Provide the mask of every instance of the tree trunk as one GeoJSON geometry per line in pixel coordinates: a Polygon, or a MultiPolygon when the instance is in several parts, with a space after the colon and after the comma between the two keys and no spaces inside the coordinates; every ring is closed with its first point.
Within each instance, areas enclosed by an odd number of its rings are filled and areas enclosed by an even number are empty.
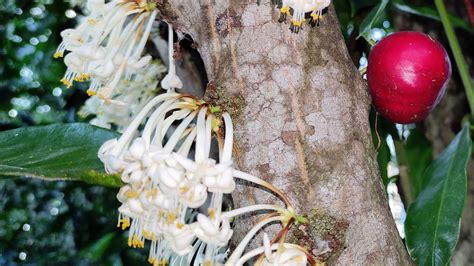
{"type": "MultiPolygon", "coordinates": [[[[374,149],[371,140],[368,120],[369,100],[365,83],[351,61],[342,36],[334,9],[330,7],[319,27],[311,29],[308,24],[300,34],[291,34],[287,24],[278,24],[278,15],[269,0],[264,0],[258,5],[256,0],[202,0],[198,1],[174,0],[161,3],[163,18],[172,23],[177,30],[190,34],[197,43],[210,81],[216,84],[216,89],[208,89],[206,95],[230,112],[235,122],[235,160],[238,168],[269,181],[286,193],[297,208],[298,213],[308,216],[310,223],[293,231],[294,240],[306,246],[319,258],[341,265],[403,265],[411,263],[393,222],[378,171],[374,149]]],[[[275,198],[262,190],[245,187],[233,195],[237,206],[271,201],[275,198]]],[[[243,235],[253,223],[251,219],[239,220],[234,235],[243,235]]]]}

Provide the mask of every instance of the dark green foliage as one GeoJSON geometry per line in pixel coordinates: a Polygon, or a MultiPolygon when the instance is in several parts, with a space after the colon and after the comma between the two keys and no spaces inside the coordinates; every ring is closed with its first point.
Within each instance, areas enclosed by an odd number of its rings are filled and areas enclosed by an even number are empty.
{"type": "Polygon", "coordinates": [[[430,165],[423,176],[422,183],[422,189],[416,200],[408,209],[407,218],[405,225],[406,235],[406,241],[410,254],[415,260],[418,265],[446,265],[449,261],[452,255],[458,239],[460,228],[460,222],[463,210],[467,187],[467,183],[466,166],[471,154],[471,147],[472,145],[469,126],[466,126],[457,136],[443,153],[434,161],[430,165]]]}
{"type": "MultiPolygon", "coordinates": [[[[36,179],[10,178],[4,176],[0,178],[0,265],[145,265],[148,251],[132,249],[127,246],[127,233],[116,228],[118,202],[115,197],[118,189],[89,185],[81,182],[45,181],[36,179]],[[20,260],[18,256],[22,252],[26,252],[26,260],[20,260]],[[113,234],[113,239],[108,243],[103,239],[113,234]]],[[[63,76],[65,69],[63,62],[52,57],[60,41],[59,35],[62,30],[73,26],[75,21],[65,17],[66,10],[70,9],[68,2],[47,0],[24,1],[0,0],[0,78],[0,131],[25,126],[63,122],[75,122],[77,118],[76,113],[87,97],[82,90],[64,88],[59,81],[63,76]],[[56,88],[56,95],[52,94],[56,88]]],[[[23,141],[24,148],[34,144],[31,137],[23,141]]],[[[5,159],[5,147],[1,147],[0,156],[5,159]]],[[[94,169],[98,170],[97,158],[94,158],[94,169]]],[[[62,178],[71,173],[63,172],[62,178]]],[[[0,146],[6,146],[6,142],[0,142],[0,146]]],[[[45,153],[43,159],[48,159],[49,155],[45,153]]],[[[80,13],[79,8],[74,8],[75,12],[80,13]]],[[[46,176],[53,176],[46,172],[46,176]]]]}
{"type": "Polygon", "coordinates": [[[0,176],[30,177],[48,180],[76,180],[98,185],[119,187],[121,183],[119,176],[105,174],[103,165],[97,157],[97,152],[102,144],[107,140],[118,137],[117,133],[84,123],[73,123],[71,124],[57,124],[46,126],[38,126],[22,128],[0,132],[0,176]]]}

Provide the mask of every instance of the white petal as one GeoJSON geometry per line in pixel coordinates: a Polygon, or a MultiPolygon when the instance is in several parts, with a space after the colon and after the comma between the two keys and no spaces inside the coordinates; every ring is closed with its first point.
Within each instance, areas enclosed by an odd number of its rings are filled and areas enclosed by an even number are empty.
{"type": "Polygon", "coordinates": [[[161,87],[166,90],[173,89],[181,89],[183,86],[182,82],[177,75],[166,75],[164,79],[161,82],[161,87]]]}
{"type": "Polygon", "coordinates": [[[197,219],[199,226],[200,229],[207,235],[215,235],[219,233],[218,229],[216,227],[212,221],[206,216],[202,214],[198,214],[197,219]]]}
{"type": "Polygon", "coordinates": [[[143,171],[137,171],[133,172],[130,176],[130,182],[134,183],[137,182],[141,182],[144,177],[144,175],[143,171]]]}
{"type": "Polygon", "coordinates": [[[138,214],[141,214],[144,210],[139,200],[135,199],[129,199],[128,204],[130,208],[131,211],[138,214]]]}
{"type": "Polygon", "coordinates": [[[141,159],[143,154],[145,153],[146,147],[145,141],[141,138],[136,138],[138,139],[135,139],[129,149],[130,154],[136,159],[138,160],[141,159]]]}
{"type": "Polygon", "coordinates": [[[173,158],[183,167],[188,171],[193,172],[195,172],[198,168],[197,164],[193,161],[180,155],[176,153],[173,153],[173,158]]]}

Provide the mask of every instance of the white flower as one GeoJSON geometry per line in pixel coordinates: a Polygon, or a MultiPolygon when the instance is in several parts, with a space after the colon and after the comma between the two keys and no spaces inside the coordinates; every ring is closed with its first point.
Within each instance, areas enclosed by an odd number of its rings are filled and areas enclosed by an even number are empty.
{"type": "Polygon", "coordinates": [[[319,25],[323,9],[324,9],[330,5],[330,0],[283,0],[280,9],[280,22],[286,21],[287,16],[291,16],[291,24],[290,28],[293,33],[298,33],[301,28],[306,20],[305,16],[307,13],[311,13],[310,23],[312,26],[319,25]]]}
{"type": "Polygon", "coordinates": [[[174,75],[166,75],[164,79],[161,82],[161,86],[165,89],[173,89],[173,88],[177,89],[181,89],[183,86],[183,84],[181,80],[178,76],[174,75]]]}
{"type": "Polygon", "coordinates": [[[232,236],[233,232],[230,227],[230,223],[229,223],[228,219],[223,219],[220,221],[212,220],[208,217],[202,214],[198,214],[197,218],[197,222],[195,225],[194,231],[197,237],[206,243],[218,246],[224,246],[228,244],[228,242],[232,236]]]}
{"type": "Polygon", "coordinates": [[[143,205],[151,205],[158,208],[163,210],[170,211],[172,210],[173,205],[170,198],[165,195],[159,188],[155,187],[146,192],[141,194],[140,199],[143,205]]]}
{"type": "Polygon", "coordinates": [[[141,202],[137,199],[131,198],[133,199],[129,199],[118,208],[119,212],[128,217],[137,218],[141,216],[145,210],[143,207],[141,202]]]}
{"type": "Polygon", "coordinates": [[[264,232],[264,249],[265,257],[261,265],[264,266],[278,265],[299,266],[307,266],[307,257],[305,253],[301,249],[294,247],[290,246],[286,246],[283,244],[279,245],[276,252],[272,252],[272,248],[267,234],[264,232]]]}
{"type": "Polygon", "coordinates": [[[200,183],[190,180],[184,179],[179,185],[179,201],[181,202],[190,208],[197,208],[203,205],[206,200],[208,195],[206,186],[200,183]]]}
{"type": "Polygon", "coordinates": [[[184,86],[181,80],[176,74],[176,70],[175,61],[173,55],[174,57],[174,34],[173,29],[171,24],[168,24],[168,52],[169,68],[168,73],[165,77],[161,82],[161,85],[163,89],[170,91],[176,89],[180,89],[184,86]]]}
{"type": "Polygon", "coordinates": [[[104,164],[106,172],[110,174],[115,173],[117,173],[123,170],[127,165],[123,160],[112,154],[111,155],[111,151],[117,144],[117,139],[112,139],[107,141],[99,148],[98,155],[99,158],[104,164]]]}
{"type": "Polygon", "coordinates": [[[207,159],[199,163],[191,160],[180,155],[176,153],[173,153],[173,156],[178,163],[189,173],[196,176],[196,178],[202,180],[203,184],[207,187],[210,192],[219,193],[231,193],[235,188],[235,183],[231,166],[232,164],[231,162],[227,162],[219,164],[216,164],[216,161],[212,159],[207,159]]]}
{"type": "Polygon", "coordinates": [[[164,233],[165,238],[170,244],[170,248],[177,254],[181,256],[186,254],[193,250],[192,243],[195,238],[191,225],[182,224],[176,221],[174,223],[170,224],[166,227],[165,234],[164,233]]]}
{"type": "Polygon", "coordinates": [[[180,171],[177,169],[170,167],[169,167],[165,164],[160,164],[156,173],[158,173],[151,177],[155,180],[160,180],[156,183],[160,183],[162,186],[163,191],[168,194],[176,194],[179,188],[179,184],[183,181],[184,176],[184,172],[180,171]]]}
{"type": "Polygon", "coordinates": [[[67,50],[75,54],[74,58],[65,61],[68,68],[65,75],[61,81],[68,87],[72,86],[74,81],[82,82],[91,79],[91,85],[88,91],[89,96],[97,94],[101,99],[110,101],[114,91],[123,79],[129,79],[134,74],[143,69],[151,60],[150,56],[141,57],[152,26],[157,14],[156,4],[143,0],[139,1],[125,0],[114,0],[106,4],[104,0],[89,0],[86,6],[91,12],[76,29],[67,29],[61,33],[63,40],[53,57],[57,58],[62,57],[67,50]]]}
{"type": "Polygon", "coordinates": [[[144,139],[140,138],[136,138],[133,142],[129,149],[129,153],[132,158],[136,160],[141,160],[146,150],[146,144],[144,139]]]}
{"type": "Polygon", "coordinates": [[[86,5],[87,9],[94,13],[99,14],[105,13],[106,5],[104,0],[88,0],[86,5]]]}
{"type": "Polygon", "coordinates": [[[235,181],[233,175],[233,170],[230,163],[226,164],[221,164],[216,166],[218,174],[212,175],[207,175],[203,177],[202,181],[204,185],[208,188],[209,192],[218,193],[232,193],[235,189],[235,181]],[[217,169],[221,167],[225,169],[217,169]]]}
{"type": "MultiPolygon", "coordinates": [[[[89,122],[92,124],[109,129],[115,126],[120,133],[130,124],[133,119],[144,106],[157,92],[156,88],[160,78],[166,69],[164,65],[158,61],[153,61],[133,76],[129,81],[120,83],[112,94],[111,98],[118,102],[122,102],[127,103],[126,106],[122,106],[105,102],[96,95],[89,98],[79,113],[80,116],[85,117],[92,115],[96,117],[89,122]]],[[[95,61],[89,64],[90,68],[98,72],[97,78],[104,73],[110,75],[106,70],[102,72],[97,68],[103,66],[93,65],[100,61],[95,61]]],[[[71,52],[66,57],[72,54],[71,52]]]]}

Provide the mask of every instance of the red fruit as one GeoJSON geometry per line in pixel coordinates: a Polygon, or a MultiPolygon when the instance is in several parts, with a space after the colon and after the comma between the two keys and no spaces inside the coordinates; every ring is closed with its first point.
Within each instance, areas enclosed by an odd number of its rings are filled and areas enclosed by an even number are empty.
{"type": "Polygon", "coordinates": [[[373,47],[368,60],[367,78],[372,101],[377,111],[390,120],[397,123],[404,124],[413,123],[425,119],[442,98],[451,75],[451,64],[446,51],[441,44],[427,35],[416,32],[397,32],[386,37],[373,47]]]}

